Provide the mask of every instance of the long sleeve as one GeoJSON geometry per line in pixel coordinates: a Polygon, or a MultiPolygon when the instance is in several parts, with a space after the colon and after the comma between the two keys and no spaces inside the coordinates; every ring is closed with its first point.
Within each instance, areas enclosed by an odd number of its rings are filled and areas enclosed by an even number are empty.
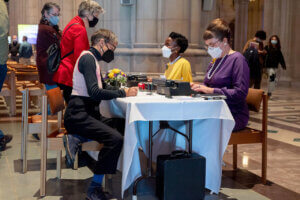
{"type": "Polygon", "coordinates": [[[90,49],[89,48],[89,43],[86,30],[81,28],[79,31],[79,32],[76,33],[74,41],[74,60],[76,61],[80,55],[82,51],[90,49]]]}
{"type": "Polygon", "coordinates": [[[280,60],[279,61],[283,69],[286,69],[286,66],[285,61],[283,55],[281,51],[279,51],[280,55],[280,60]]]}
{"type": "Polygon", "coordinates": [[[219,88],[214,88],[214,93],[222,94],[226,96],[227,98],[226,102],[230,102],[230,104],[239,104],[246,101],[245,100],[248,92],[249,84],[249,68],[246,61],[243,57],[238,57],[234,63],[234,65],[232,68],[232,88],[225,87],[219,88]]]}
{"type": "Polygon", "coordinates": [[[25,45],[21,44],[19,50],[19,57],[24,57],[24,46],[25,45]]]}
{"type": "Polygon", "coordinates": [[[86,84],[89,96],[95,100],[99,101],[104,100],[109,100],[115,98],[121,97],[125,97],[126,95],[125,91],[121,89],[121,90],[117,89],[114,87],[107,87],[106,84],[103,84],[103,89],[99,88],[96,73],[96,67],[95,60],[92,55],[86,54],[80,58],[78,68],[79,70],[83,75],[85,79],[86,84]]]}

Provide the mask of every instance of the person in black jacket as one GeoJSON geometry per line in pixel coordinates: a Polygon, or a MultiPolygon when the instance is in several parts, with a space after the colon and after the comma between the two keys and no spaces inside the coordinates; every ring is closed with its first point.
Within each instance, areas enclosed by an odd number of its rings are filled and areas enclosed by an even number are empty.
{"type": "Polygon", "coordinates": [[[282,68],[285,70],[286,70],[286,66],[284,58],[282,53],[281,50],[280,40],[278,36],[276,35],[274,35],[270,37],[268,45],[265,48],[266,52],[267,50],[266,62],[265,67],[267,68],[268,76],[268,96],[271,96],[272,92],[275,90],[276,82],[279,79],[275,76],[277,76],[278,64],[280,63],[282,68]]]}
{"type": "Polygon", "coordinates": [[[104,82],[101,73],[101,69],[99,61],[110,62],[114,59],[114,51],[118,43],[117,38],[113,32],[105,29],[100,29],[92,35],[91,39],[92,47],[88,50],[81,53],[75,64],[73,76],[73,87],[71,96],[65,114],[64,121],[65,127],[69,134],[64,136],[64,142],[66,149],[67,158],[71,163],[74,162],[74,157],[78,148],[78,137],[76,140],[76,134],[86,139],[94,140],[104,145],[100,152],[93,171],[94,175],[93,180],[90,185],[87,192],[87,198],[92,200],[97,199],[106,199],[105,194],[103,193],[101,184],[104,174],[111,174],[115,173],[119,156],[123,145],[123,135],[125,122],[124,119],[112,118],[106,118],[100,115],[99,105],[102,100],[108,100],[120,97],[132,96],[136,96],[137,92],[137,87],[122,89],[108,85],[104,82]]]}
{"type": "Polygon", "coordinates": [[[20,44],[18,42],[17,36],[15,35],[14,34],[12,38],[12,42],[13,43],[9,44],[9,52],[11,56],[11,59],[14,61],[19,62],[19,52],[20,44]]]}

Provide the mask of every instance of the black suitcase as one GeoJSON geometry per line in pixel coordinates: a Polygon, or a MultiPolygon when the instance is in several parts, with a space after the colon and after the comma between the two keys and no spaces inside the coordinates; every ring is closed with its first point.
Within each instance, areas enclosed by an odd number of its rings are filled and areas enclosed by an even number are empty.
{"type": "Polygon", "coordinates": [[[203,157],[195,153],[189,154],[183,151],[175,151],[170,155],[159,155],[157,158],[156,186],[156,194],[160,200],[199,200],[204,199],[205,193],[205,177],[206,159],[203,157]]]}

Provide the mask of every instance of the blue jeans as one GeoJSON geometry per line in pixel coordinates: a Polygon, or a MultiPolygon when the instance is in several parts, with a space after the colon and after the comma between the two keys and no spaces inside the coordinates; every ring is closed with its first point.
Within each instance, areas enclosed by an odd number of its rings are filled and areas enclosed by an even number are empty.
{"type": "Polygon", "coordinates": [[[54,88],[58,87],[58,85],[54,84],[55,85],[51,85],[45,84],[45,87],[47,91],[54,88]]]}
{"type": "Polygon", "coordinates": [[[4,81],[7,73],[7,66],[5,63],[4,65],[0,65],[0,92],[1,92],[4,81]]]}

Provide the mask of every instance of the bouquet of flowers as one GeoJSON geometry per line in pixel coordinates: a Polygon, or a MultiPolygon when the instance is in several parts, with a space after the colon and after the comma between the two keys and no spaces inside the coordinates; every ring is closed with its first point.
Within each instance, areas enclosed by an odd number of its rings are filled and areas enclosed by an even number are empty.
{"type": "Polygon", "coordinates": [[[110,85],[114,86],[118,86],[120,87],[122,85],[126,84],[127,80],[126,75],[124,72],[117,68],[115,68],[113,69],[108,71],[106,74],[105,79],[104,77],[105,82],[109,84],[110,85]]]}

